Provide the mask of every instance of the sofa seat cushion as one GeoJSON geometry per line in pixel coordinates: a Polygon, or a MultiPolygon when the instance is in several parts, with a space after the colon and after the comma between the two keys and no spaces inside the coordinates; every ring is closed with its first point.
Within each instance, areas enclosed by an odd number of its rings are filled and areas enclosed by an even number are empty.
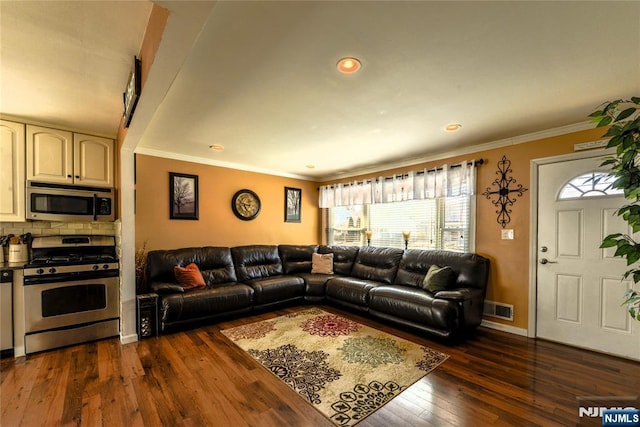
{"type": "Polygon", "coordinates": [[[458,317],[457,304],[453,301],[435,298],[431,293],[425,290],[411,286],[404,286],[395,285],[391,286],[380,286],[370,291],[370,297],[369,306],[370,310],[384,313],[418,323],[448,330],[454,328],[458,317]]]}
{"type": "Polygon", "coordinates": [[[349,277],[338,277],[328,280],[326,287],[326,295],[328,299],[349,303],[353,305],[366,307],[369,302],[369,291],[376,287],[381,285],[381,283],[369,280],[349,277]]]}
{"type": "Polygon", "coordinates": [[[253,288],[254,292],[254,303],[258,305],[284,301],[304,296],[305,290],[305,282],[301,277],[285,275],[272,276],[259,279],[255,279],[244,282],[253,288]]]}
{"type": "Polygon", "coordinates": [[[329,280],[333,278],[338,277],[334,274],[327,274],[305,273],[301,273],[296,275],[300,277],[305,281],[305,296],[321,297],[324,298],[326,291],[326,285],[329,280]]]}
{"type": "Polygon", "coordinates": [[[166,294],[161,296],[161,317],[163,322],[172,322],[203,317],[209,317],[216,314],[221,314],[251,306],[253,298],[253,289],[249,286],[243,284],[233,283],[221,284],[211,288],[200,288],[182,293],[166,294]]]}

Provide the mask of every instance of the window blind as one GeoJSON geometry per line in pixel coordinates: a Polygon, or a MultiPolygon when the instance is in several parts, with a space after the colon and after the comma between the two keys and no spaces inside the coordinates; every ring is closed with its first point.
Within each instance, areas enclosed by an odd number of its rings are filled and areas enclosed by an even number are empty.
{"type": "Polygon", "coordinates": [[[472,220],[474,212],[473,196],[466,196],[442,197],[435,199],[412,200],[399,202],[329,208],[329,230],[328,243],[334,245],[367,245],[365,230],[373,231],[371,246],[404,248],[404,231],[411,232],[408,244],[408,249],[436,249],[466,252],[471,251],[472,220]]]}

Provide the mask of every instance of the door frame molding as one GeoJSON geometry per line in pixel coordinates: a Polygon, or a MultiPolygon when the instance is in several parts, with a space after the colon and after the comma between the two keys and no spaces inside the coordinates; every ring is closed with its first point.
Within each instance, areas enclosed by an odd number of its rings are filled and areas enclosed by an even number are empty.
{"type": "Polygon", "coordinates": [[[530,236],[529,259],[529,296],[527,337],[532,338],[537,337],[537,265],[538,231],[538,200],[539,192],[538,183],[539,169],[542,165],[609,155],[616,153],[613,149],[596,149],[582,152],[575,152],[551,157],[532,159],[530,163],[530,236]]]}

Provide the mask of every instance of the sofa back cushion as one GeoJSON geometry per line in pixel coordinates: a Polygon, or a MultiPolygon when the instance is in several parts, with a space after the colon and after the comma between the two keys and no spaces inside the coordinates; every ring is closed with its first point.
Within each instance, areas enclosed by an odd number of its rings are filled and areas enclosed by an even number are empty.
{"type": "Polygon", "coordinates": [[[318,253],[323,254],[333,253],[333,266],[334,274],[346,276],[350,275],[353,265],[359,250],[359,247],[355,246],[342,246],[322,245],[318,247],[318,253]]]}
{"type": "Polygon", "coordinates": [[[150,251],[147,255],[147,259],[146,278],[148,283],[155,282],[176,283],[174,267],[179,266],[184,267],[192,263],[197,265],[207,285],[231,282],[236,282],[237,280],[230,250],[228,247],[200,247],[196,248],[185,248],[170,250],[158,250],[150,251]]]}
{"type": "Polygon", "coordinates": [[[470,287],[485,290],[487,283],[489,271],[489,260],[479,255],[470,253],[461,253],[449,251],[426,250],[410,249],[404,252],[402,259],[400,263],[394,284],[421,287],[424,279],[431,266],[436,265],[441,267],[448,266],[453,270],[455,278],[453,286],[457,288],[464,287],[470,287]]]}
{"type": "Polygon", "coordinates": [[[234,264],[236,268],[236,273],[239,281],[243,282],[248,280],[264,278],[283,274],[283,266],[278,251],[278,247],[274,245],[250,245],[246,246],[233,247],[231,250],[234,264]]]}
{"type": "Polygon", "coordinates": [[[388,284],[393,283],[396,276],[397,270],[403,254],[403,250],[396,248],[389,248],[373,247],[367,246],[359,250],[351,272],[351,276],[362,279],[376,281],[388,284]]]}
{"type": "Polygon", "coordinates": [[[283,266],[284,274],[305,273],[311,272],[312,266],[312,254],[317,252],[319,246],[315,245],[279,245],[278,250],[283,266]]]}

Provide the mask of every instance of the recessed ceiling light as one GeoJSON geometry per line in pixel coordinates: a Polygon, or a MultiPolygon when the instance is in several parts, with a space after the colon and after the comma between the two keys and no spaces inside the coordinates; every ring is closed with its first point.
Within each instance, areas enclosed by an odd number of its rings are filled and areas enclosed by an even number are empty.
{"type": "Polygon", "coordinates": [[[220,152],[224,150],[224,146],[219,144],[214,144],[209,146],[210,149],[217,152],[220,152]]]}
{"type": "Polygon", "coordinates": [[[307,163],[306,168],[310,169],[314,169],[315,167],[316,166],[312,164],[308,164],[307,163]]]}
{"type": "Polygon", "coordinates": [[[353,57],[346,57],[339,60],[336,65],[338,70],[343,73],[348,74],[354,73],[358,71],[361,67],[361,63],[357,58],[353,57]]]}
{"type": "Polygon", "coordinates": [[[445,128],[446,131],[450,132],[454,132],[458,130],[462,127],[462,125],[458,123],[450,123],[452,124],[448,124],[445,128]]]}

